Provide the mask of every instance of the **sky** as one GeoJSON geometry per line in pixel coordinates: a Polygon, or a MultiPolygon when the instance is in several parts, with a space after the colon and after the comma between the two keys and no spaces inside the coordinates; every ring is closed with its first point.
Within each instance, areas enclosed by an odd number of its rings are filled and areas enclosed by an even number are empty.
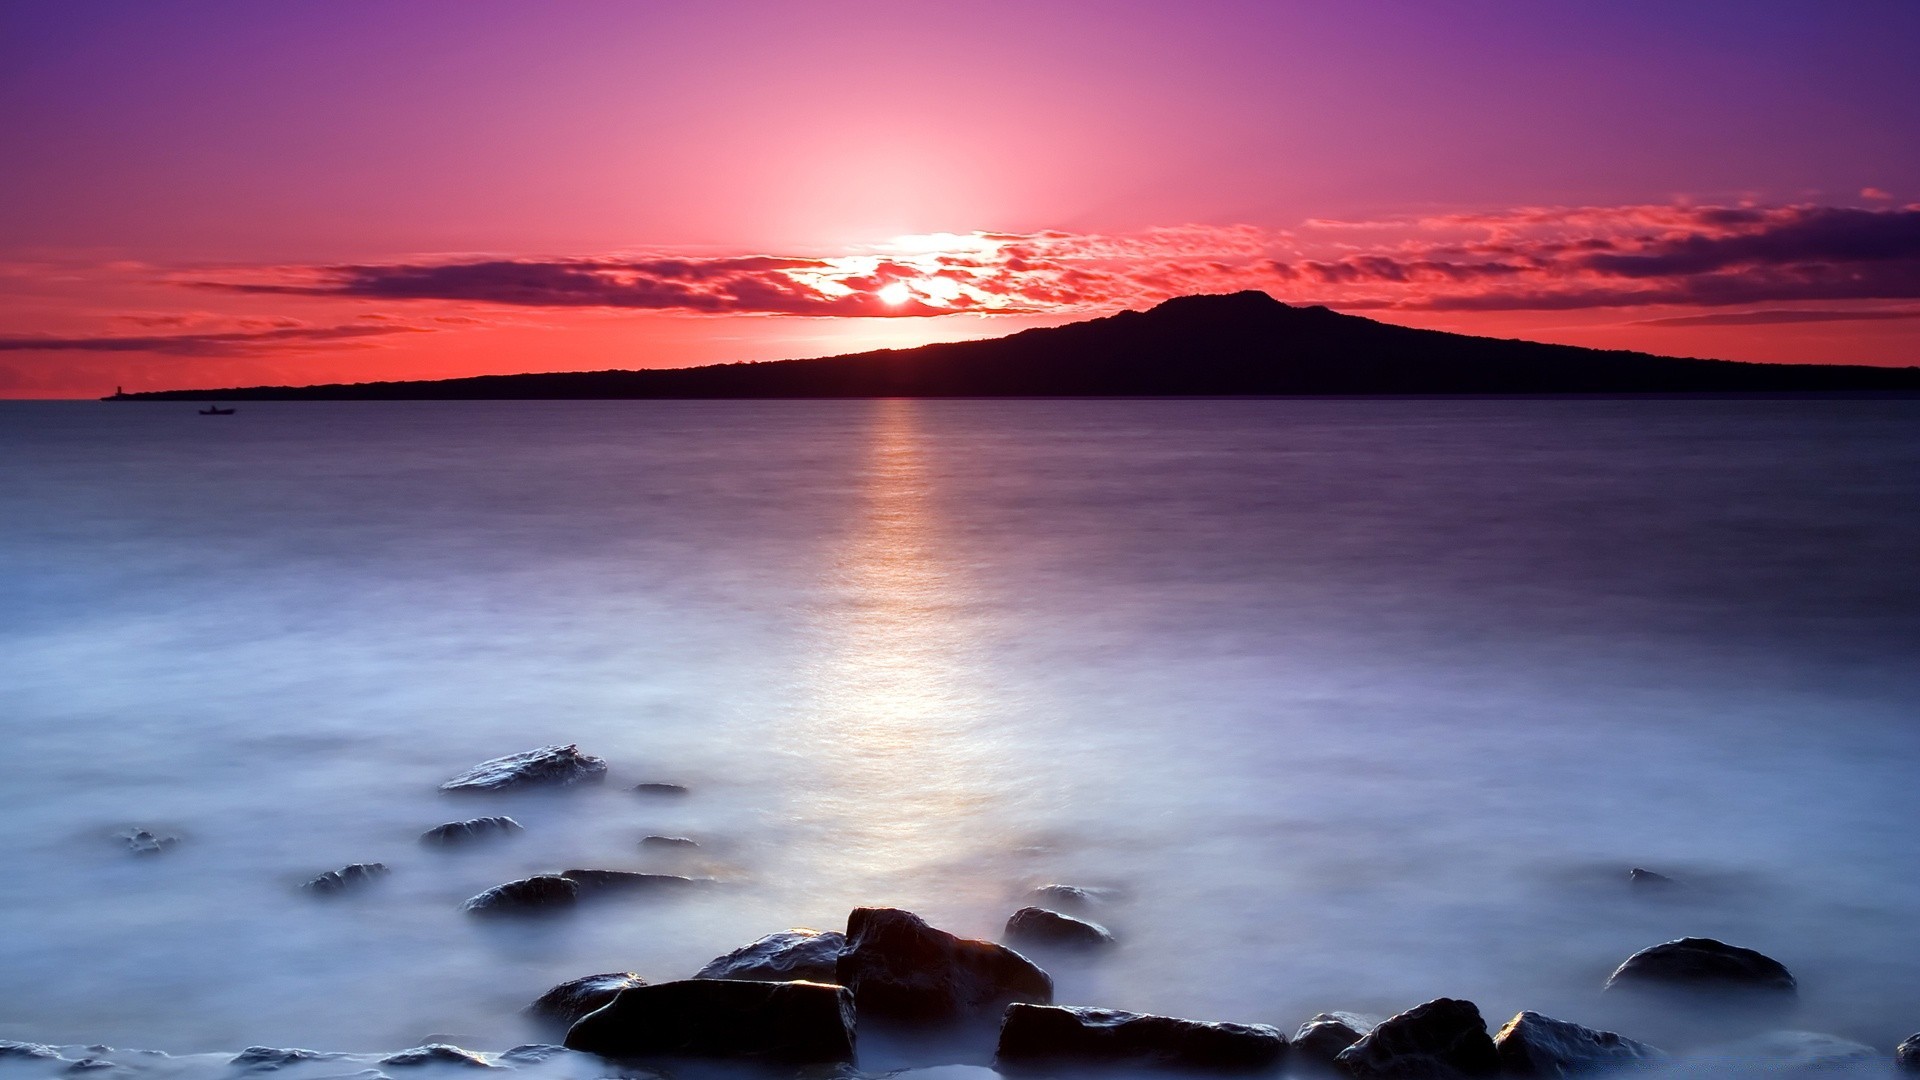
{"type": "Polygon", "coordinates": [[[95,397],[112,391],[674,366],[829,354],[996,335],[1147,306],[1174,295],[1252,289],[1405,325],[1589,346],[1758,361],[1920,364],[1920,7],[1911,0],[1680,2],[970,2],[965,4],[697,2],[0,0],[0,397],[95,397]]]}

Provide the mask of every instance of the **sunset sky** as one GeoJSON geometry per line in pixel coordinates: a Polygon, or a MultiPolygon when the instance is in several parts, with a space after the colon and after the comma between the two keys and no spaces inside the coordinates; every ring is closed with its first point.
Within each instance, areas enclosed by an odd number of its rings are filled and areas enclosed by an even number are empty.
{"type": "Polygon", "coordinates": [[[1576,344],[1750,360],[1920,364],[1920,4],[1887,2],[987,3],[240,2],[0,2],[0,397],[92,397],[109,391],[684,365],[826,354],[1000,334],[1148,305],[1175,294],[1249,289],[1409,325],[1576,344]]]}

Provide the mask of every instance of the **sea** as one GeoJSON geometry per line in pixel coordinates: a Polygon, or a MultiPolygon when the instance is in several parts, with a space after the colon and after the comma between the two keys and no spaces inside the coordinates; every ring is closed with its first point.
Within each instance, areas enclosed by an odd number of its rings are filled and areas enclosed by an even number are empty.
{"type": "MultiPolygon", "coordinates": [[[[1090,914],[1117,942],[1082,954],[1037,953],[1063,1002],[1293,1028],[1323,1009],[1390,1015],[1437,996],[1471,999],[1494,1028],[1525,1008],[1688,1053],[1775,1027],[1820,1032],[1891,1052],[1920,1019],[1920,400],[1527,399],[953,400],[253,403],[204,417],[197,403],[0,402],[0,1038],[205,1055],[258,1044],[373,1054],[438,1040],[489,1053],[545,1037],[520,1010],[555,982],[615,970],[666,982],[771,931],[841,928],[854,906],[902,906],[962,936],[996,939],[1036,886],[1059,882],[1106,890],[1090,914]],[[1710,936],[1776,957],[1799,979],[1798,1002],[1769,1018],[1628,1000],[1601,986],[1635,950],[1681,936],[1710,936]],[[574,866],[710,878],[683,892],[593,900],[555,918],[474,919],[462,901],[501,881],[574,866]],[[602,784],[461,798],[438,785],[476,762],[548,744],[571,744],[610,763],[602,784]],[[422,845],[423,829],[480,814],[510,814],[524,831],[457,850],[422,845]],[[323,871],[376,860],[391,870],[368,888],[323,898],[298,887],[323,871]],[[142,855],[123,840],[137,828],[178,842],[142,855]],[[643,782],[685,785],[682,798],[636,793],[643,782]],[[1634,867],[1673,878],[1664,889],[1630,883],[1634,867]]],[[[991,1044],[862,1038],[863,1070],[989,1064],[991,1044]]]]}

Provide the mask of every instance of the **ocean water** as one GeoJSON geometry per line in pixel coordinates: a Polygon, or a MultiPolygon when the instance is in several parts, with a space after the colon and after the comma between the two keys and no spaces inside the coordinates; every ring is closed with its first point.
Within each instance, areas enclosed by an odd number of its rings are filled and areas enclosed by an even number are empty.
{"type": "MultiPolygon", "coordinates": [[[[242,404],[234,417],[199,417],[191,404],[8,403],[0,411],[0,1038],[207,1052],[265,1043],[371,1053],[438,1039],[494,1051],[537,1036],[517,1010],[557,980],[622,968],[664,981],[774,929],[841,926],[854,905],[904,905],[963,935],[993,937],[1032,886],[1056,880],[1116,890],[1095,915],[1120,941],[1096,957],[1042,955],[1062,1001],[1292,1027],[1321,1009],[1391,1013],[1440,995],[1471,998],[1495,1025],[1524,1007],[1686,1050],[1742,1033],[1742,1017],[1620,1002],[1598,988],[1629,952],[1683,934],[1714,936],[1776,956],[1801,979],[1800,1004],[1768,1022],[1891,1047],[1920,1025],[1920,402],[1860,400],[1242,400],[242,404]],[[590,902],[561,919],[475,920],[459,904],[500,880],[576,865],[713,877],[691,894],[590,902]],[[549,793],[454,798],[436,786],[475,761],[564,741],[611,762],[607,783],[549,793]],[[511,813],[526,831],[464,852],[422,848],[422,829],[482,813],[511,813]],[[367,891],[319,901],[296,884],[347,862],[375,860],[393,872],[367,891]],[[114,834],[138,826],[182,837],[162,855],[130,855],[114,834]],[[1651,895],[1626,883],[1636,865],[1681,882],[1651,895]],[[691,853],[642,849],[650,832],[696,838],[691,853]],[[681,800],[635,795],[648,780],[688,785],[681,800]]],[[[864,1067],[986,1062],[986,1050],[863,1044],[864,1067]]]]}

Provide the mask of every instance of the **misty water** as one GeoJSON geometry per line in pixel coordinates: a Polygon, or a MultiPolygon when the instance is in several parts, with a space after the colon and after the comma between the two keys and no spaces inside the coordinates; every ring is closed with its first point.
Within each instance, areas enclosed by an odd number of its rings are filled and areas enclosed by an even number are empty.
{"type": "MultiPolygon", "coordinates": [[[[663,982],[772,930],[840,927],[854,905],[901,905],[956,933],[993,938],[1032,886],[1059,881],[1117,890],[1095,915],[1120,941],[1098,956],[1034,955],[1056,977],[1058,1001],[1293,1027],[1321,1009],[1392,1013],[1440,995],[1472,999],[1495,1026],[1523,1007],[1687,1050],[1761,1026],[1823,1031],[1887,1049],[1920,1026],[1920,400],[1250,400],[261,404],[206,418],[191,404],[0,404],[0,1038],[203,1052],[263,1044],[380,1052],[438,1039],[493,1051],[540,1036],[517,1010],[558,980],[623,968],[663,982]],[[1633,950],[1685,934],[1717,937],[1776,956],[1801,980],[1799,1005],[1766,1022],[1603,997],[1607,973],[1633,950]],[[478,920],[461,901],[506,879],[578,865],[713,877],[689,895],[596,900],[559,919],[478,920]],[[480,760],[559,741],[608,759],[606,783],[554,792],[455,798],[436,785],[480,760]],[[423,848],[417,834],[445,820],[510,813],[526,831],[460,852],[423,848]],[[321,871],[377,859],[393,871],[371,889],[323,900],[296,887],[321,871]],[[131,855],[114,835],[135,826],[182,837],[161,855],[131,855]],[[1679,879],[1670,891],[1629,887],[1635,865],[1679,879]],[[697,839],[690,853],[641,848],[653,833],[697,839]],[[641,781],[686,784],[684,799],[638,796],[641,781]]],[[[864,1068],[986,1060],[989,1050],[878,1041],[862,1046],[864,1068]]]]}

